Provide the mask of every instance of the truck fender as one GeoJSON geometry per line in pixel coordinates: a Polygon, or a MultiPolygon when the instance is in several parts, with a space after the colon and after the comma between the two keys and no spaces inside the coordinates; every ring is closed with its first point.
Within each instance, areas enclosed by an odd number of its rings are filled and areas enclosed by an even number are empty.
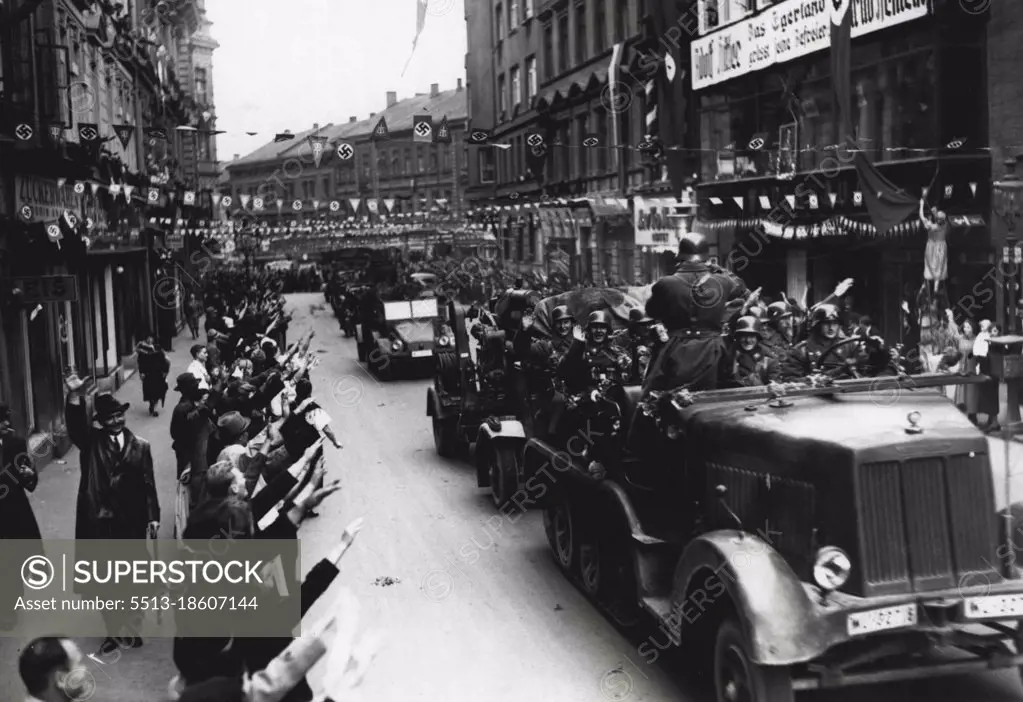
{"type": "MultiPolygon", "coordinates": [[[[788,666],[813,660],[825,652],[831,642],[803,584],[786,562],[768,543],[758,537],[733,531],[716,531],[701,535],[687,545],[675,569],[672,593],[671,628],[676,632],[697,621],[706,608],[725,596],[730,597],[751,648],[750,654],[755,663],[772,666],[788,666]]],[[[714,645],[701,640],[700,645],[714,645]]]]}
{"type": "Polygon", "coordinates": [[[473,460],[476,471],[478,487],[490,487],[488,453],[493,442],[503,439],[521,440],[524,444],[526,439],[525,432],[521,422],[514,420],[498,420],[500,426],[495,430],[488,422],[481,425],[474,445],[473,460]]]}
{"type": "Polygon", "coordinates": [[[426,395],[426,413],[428,417],[436,417],[440,419],[444,417],[439,397],[434,387],[428,387],[426,395]]]}

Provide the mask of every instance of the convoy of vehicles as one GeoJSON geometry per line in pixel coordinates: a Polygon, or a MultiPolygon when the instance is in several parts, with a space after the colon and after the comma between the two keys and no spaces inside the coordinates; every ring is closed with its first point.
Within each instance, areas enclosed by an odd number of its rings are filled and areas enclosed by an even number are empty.
{"type": "Polygon", "coordinates": [[[448,348],[452,345],[451,331],[441,316],[437,298],[425,298],[416,300],[380,301],[373,320],[360,322],[356,328],[356,340],[359,360],[365,362],[381,379],[390,380],[401,372],[422,373],[432,370],[435,364],[434,350],[448,348]]]}
{"type": "MultiPolygon", "coordinates": [[[[508,291],[488,310],[447,304],[448,348],[423,344],[436,359],[436,377],[426,396],[437,450],[443,456],[469,455],[476,464],[478,486],[490,488],[495,504],[541,507],[546,538],[557,566],[599,607],[623,627],[652,621],[663,635],[641,644],[640,655],[654,659],[667,647],[684,647],[695,669],[711,673],[717,701],[792,702],[796,691],[1023,667],[1023,585],[1008,515],[1023,514],[1023,504],[997,504],[987,438],[941,393],[942,386],[984,382],[986,377],[939,374],[831,381],[813,376],[800,383],[693,393],[681,389],[643,399],[640,386],[610,382],[594,390],[593,404],[614,410],[595,413],[571,435],[546,431],[552,379],[529,363],[533,302],[524,291],[508,291]],[[876,402],[878,390],[889,384],[899,390],[898,402],[876,402]],[[592,472],[596,460],[605,472],[592,472]]],[[[388,333],[373,336],[371,346],[398,359],[415,340],[397,329],[406,321],[440,317],[412,309],[423,301],[384,304],[388,333]]]]}

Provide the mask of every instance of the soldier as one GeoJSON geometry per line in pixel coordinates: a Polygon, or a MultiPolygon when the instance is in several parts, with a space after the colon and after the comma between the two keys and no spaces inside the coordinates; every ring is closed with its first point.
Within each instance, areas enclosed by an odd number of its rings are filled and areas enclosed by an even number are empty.
{"type": "Polygon", "coordinates": [[[575,321],[568,307],[563,304],[554,308],[551,318],[554,332],[551,341],[554,357],[554,368],[558,365],[568,352],[575,340],[573,332],[575,321]]]}
{"type": "Polygon", "coordinates": [[[762,343],[763,347],[779,361],[784,359],[798,343],[795,333],[793,308],[786,302],[780,301],[769,305],[767,309],[767,328],[762,343]]]}
{"type": "Polygon", "coordinates": [[[770,350],[763,346],[763,338],[759,320],[753,316],[743,316],[736,322],[731,351],[731,382],[741,387],[763,386],[779,380],[780,368],[777,359],[771,355],[770,350]]]}
{"type": "MultiPolygon", "coordinates": [[[[632,363],[628,356],[611,342],[612,323],[610,314],[603,309],[591,313],[587,321],[585,341],[576,341],[558,367],[557,377],[564,382],[566,392],[577,397],[568,403],[567,409],[577,409],[576,403],[580,398],[586,401],[587,394],[591,389],[623,383],[627,378],[632,363]]],[[[591,419],[600,408],[588,403],[578,409],[580,413],[572,424],[580,428],[587,427],[591,419]]],[[[584,458],[608,452],[614,437],[605,431],[595,442],[595,451],[584,450],[584,458]]],[[[600,460],[590,460],[588,469],[591,476],[600,479],[606,475],[606,470],[600,460]]]]}
{"type": "Polygon", "coordinates": [[[722,335],[722,328],[746,293],[746,287],[742,280],[728,271],[704,261],[708,251],[705,236],[690,233],[680,240],[678,258],[681,264],[673,275],[661,278],[653,287],[645,308],[648,315],[664,324],[669,337],[651,366],[644,387],[644,393],[684,386],[694,391],[716,389],[727,347],[722,335]]]}
{"type": "Polygon", "coordinates": [[[781,375],[784,380],[800,379],[816,373],[822,373],[836,379],[850,378],[854,376],[853,366],[855,361],[851,343],[832,348],[845,337],[840,333],[841,317],[838,307],[831,304],[822,304],[814,308],[810,316],[810,328],[809,337],[794,348],[782,363],[781,375]]]}

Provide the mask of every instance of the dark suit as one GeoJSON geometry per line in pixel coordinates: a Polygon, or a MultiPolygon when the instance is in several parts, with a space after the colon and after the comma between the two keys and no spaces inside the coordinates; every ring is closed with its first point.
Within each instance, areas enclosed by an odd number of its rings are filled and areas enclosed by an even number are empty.
{"type": "Polygon", "coordinates": [[[20,575],[21,564],[29,557],[43,554],[40,530],[27,494],[35,489],[38,479],[25,439],[12,435],[0,441],[0,462],[3,468],[0,478],[0,541],[2,541],[6,565],[0,578],[6,585],[4,592],[9,594],[11,600],[0,602],[0,619],[15,618],[14,605],[18,597],[24,595],[23,582],[20,575]]]}
{"type": "Polygon", "coordinates": [[[652,363],[644,387],[644,393],[671,389],[684,386],[694,391],[716,389],[726,360],[727,346],[720,334],[724,324],[741,305],[746,288],[742,280],[727,270],[701,262],[686,262],[672,275],[661,278],[652,288],[646,307],[646,315],[663,323],[669,334],[669,339],[652,363]]]}

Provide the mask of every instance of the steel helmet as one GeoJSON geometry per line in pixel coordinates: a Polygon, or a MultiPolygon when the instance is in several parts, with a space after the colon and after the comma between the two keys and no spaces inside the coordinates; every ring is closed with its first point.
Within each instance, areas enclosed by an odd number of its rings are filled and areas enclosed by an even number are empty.
{"type": "Polygon", "coordinates": [[[784,318],[793,316],[793,312],[791,307],[787,302],[779,301],[770,304],[767,309],[768,313],[768,320],[774,322],[784,318]]]}
{"type": "Polygon", "coordinates": [[[754,316],[748,315],[739,318],[736,323],[733,333],[733,335],[748,334],[760,335],[761,332],[759,320],[754,316]]]}
{"type": "Polygon", "coordinates": [[[679,242],[678,249],[678,261],[701,260],[707,256],[709,251],[709,245],[706,237],[702,234],[690,232],[682,236],[679,242]]]}
{"type": "Polygon", "coordinates": [[[564,319],[574,321],[574,319],[566,305],[561,305],[554,308],[552,312],[552,322],[556,323],[564,319]]]}
{"type": "Polygon", "coordinates": [[[811,328],[815,328],[823,323],[840,321],[839,309],[835,305],[829,304],[821,304],[814,308],[810,316],[811,328]]]}
{"type": "Polygon", "coordinates": [[[609,330],[612,326],[612,322],[610,314],[604,310],[597,310],[590,314],[587,321],[587,330],[591,329],[597,326],[603,326],[609,330]]]}

